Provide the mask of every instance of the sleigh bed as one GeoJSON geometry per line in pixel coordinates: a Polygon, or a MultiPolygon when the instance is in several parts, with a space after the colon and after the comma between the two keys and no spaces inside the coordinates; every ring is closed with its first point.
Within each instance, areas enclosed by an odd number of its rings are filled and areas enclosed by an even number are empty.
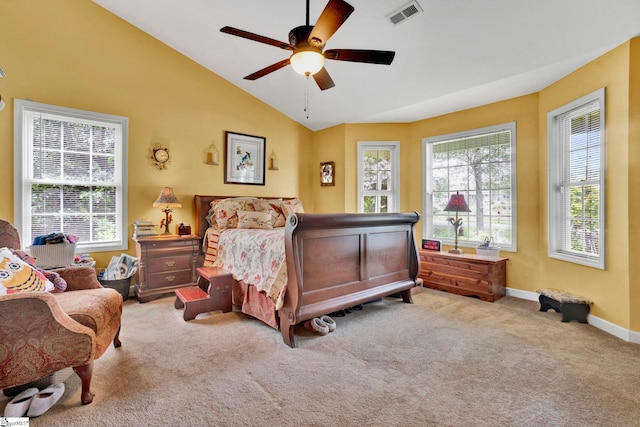
{"type": "Polygon", "coordinates": [[[305,214],[298,199],[228,197],[196,195],[194,199],[196,216],[195,231],[201,239],[205,266],[219,266],[231,271],[234,279],[233,302],[244,312],[281,331],[284,343],[295,348],[294,325],[309,319],[398,293],[405,303],[412,303],[411,289],[415,284],[419,268],[417,249],[414,238],[414,227],[419,218],[418,213],[360,214],[305,214]],[[235,246],[241,244],[248,245],[241,248],[235,246]],[[263,213],[268,212],[272,219],[263,213]],[[252,268],[243,270],[246,265],[252,268]]]}

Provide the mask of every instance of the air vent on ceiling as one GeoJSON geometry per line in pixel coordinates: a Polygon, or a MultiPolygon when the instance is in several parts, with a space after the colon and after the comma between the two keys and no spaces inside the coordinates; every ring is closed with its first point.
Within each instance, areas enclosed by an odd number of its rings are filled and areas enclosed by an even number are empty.
{"type": "Polygon", "coordinates": [[[419,14],[423,12],[422,8],[419,5],[416,0],[413,0],[396,10],[386,15],[386,19],[387,18],[391,24],[395,26],[405,21],[410,18],[419,14]]]}

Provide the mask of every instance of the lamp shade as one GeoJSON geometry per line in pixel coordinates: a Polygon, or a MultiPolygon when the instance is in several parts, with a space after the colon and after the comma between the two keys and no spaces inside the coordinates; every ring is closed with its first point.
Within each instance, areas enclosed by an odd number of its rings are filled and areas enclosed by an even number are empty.
{"type": "Polygon", "coordinates": [[[290,58],[290,63],[293,69],[299,74],[308,76],[316,73],[321,70],[324,65],[325,57],[320,53],[313,50],[308,50],[304,51],[300,51],[293,54],[290,58]]]}
{"type": "Polygon", "coordinates": [[[447,205],[444,209],[445,212],[471,212],[465,200],[464,195],[460,195],[458,191],[457,193],[452,195],[447,205]]]}
{"type": "Polygon", "coordinates": [[[153,207],[162,207],[177,208],[181,208],[181,204],[178,200],[173,191],[172,187],[164,187],[160,193],[157,199],[153,204],[153,207]]]}

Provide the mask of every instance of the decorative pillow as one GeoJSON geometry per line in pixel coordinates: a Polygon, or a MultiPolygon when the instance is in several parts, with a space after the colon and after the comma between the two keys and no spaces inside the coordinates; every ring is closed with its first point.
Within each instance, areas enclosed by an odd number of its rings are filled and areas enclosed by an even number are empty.
{"type": "Polygon", "coordinates": [[[206,231],[205,236],[203,243],[203,248],[205,252],[204,265],[202,266],[208,267],[213,266],[215,261],[217,258],[219,238],[220,238],[220,232],[213,227],[206,231]]]}
{"type": "Polygon", "coordinates": [[[257,199],[255,198],[243,198],[240,197],[236,198],[230,198],[221,200],[215,207],[216,228],[219,230],[223,230],[229,228],[236,228],[238,221],[237,212],[241,210],[245,211],[254,210],[254,205],[257,199]]]}
{"type": "Polygon", "coordinates": [[[206,218],[207,221],[211,227],[215,227],[217,226],[216,219],[216,207],[221,200],[222,199],[215,199],[210,202],[210,208],[206,218]]]}
{"type": "Polygon", "coordinates": [[[273,228],[284,227],[286,222],[286,218],[283,212],[282,207],[282,199],[262,199],[254,204],[255,211],[270,213],[272,220],[271,224],[273,228]]]}
{"type": "Polygon", "coordinates": [[[297,199],[283,200],[282,204],[284,216],[287,217],[292,213],[305,213],[302,205],[302,201],[296,198],[297,199]]]}
{"type": "Polygon", "coordinates": [[[47,280],[48,280],[52,283],[54,287],[51,291],[53,293],[60,293],[64,292],[67,288],[67,284],[66,280],[61,277],[60,274],[54,271],[48,271],[38,270],[43,273],[47,280]]]}
{"type": "Polygon", "coordinates": [[[7,247],[0,248],[0,295],[24,291],[53,291],[54,285],[39,271],[23,261],[12,253],[7,247]]]}
{"type": "Polygon", "coordinates": [[[265,212],[247,211],[238,211],[237,213],[238,221],[237,228],[242,229],[272,229],[272,217],[269,213],[265,212]]]}
{"type": "Polygon", "coordinates": [[[31,256],[31,254],[27,252],[19,250],[11,249],[12,253],[20,259],[43,274],[47,280],[53,283],[54,289],[50,292],[55,293],[61,293],[65,291],[67,287],[67,282],[61,277],[59,273],[52,271],[43,270],[35,267],[35,258],[31,256]]]}

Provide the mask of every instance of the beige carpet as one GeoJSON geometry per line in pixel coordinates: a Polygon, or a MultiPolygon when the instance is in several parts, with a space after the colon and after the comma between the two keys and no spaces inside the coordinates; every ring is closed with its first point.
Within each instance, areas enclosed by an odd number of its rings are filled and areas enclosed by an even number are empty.
{"type": "MultiPolygon", "coordinates": [[[[92,405],[80,406],[80,381],[75,375],[66,381],[67,390],[61,401],[44,415],[31,421],[31,426],[335,426],[358,425],[387,426],[623,426],[640,425],[640,346],[622,341],[586,324],[560,322],[560,314],[538,312],[538,303],[506,297],[493,304],[428,289],[414,296],[415,304],[409,306],[393,298],[367,305],[362,311],[335,318],[338,330],[322,338],[303,329],[297,331],[298,348],[292,350],[283,344],[280,333],[238,312],[200,315],[195,321],[183,322],[180,311],[173,308],[173,298],[164,298],[140,305],[132,298],[125,303],[121,349],[110,348],[95,364],[92,389],[96,395],[92,405]]],[[[0,397],[0,408],[9,398],[0,397]]]]}

